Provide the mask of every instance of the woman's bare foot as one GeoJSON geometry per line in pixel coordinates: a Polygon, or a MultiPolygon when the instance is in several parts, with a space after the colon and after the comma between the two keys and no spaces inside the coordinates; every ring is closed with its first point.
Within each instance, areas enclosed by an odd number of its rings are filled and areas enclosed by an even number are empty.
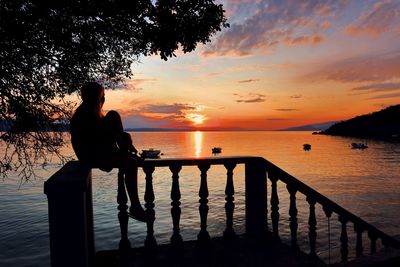
{"type": "Polygon", "coordinates": [[[128,216],[136,220],[143,222],[150,222],[155,220],[155,217],[148,213],[139,205],[133,205],[135,206],[131,206],[129,210],[128,216]]]}

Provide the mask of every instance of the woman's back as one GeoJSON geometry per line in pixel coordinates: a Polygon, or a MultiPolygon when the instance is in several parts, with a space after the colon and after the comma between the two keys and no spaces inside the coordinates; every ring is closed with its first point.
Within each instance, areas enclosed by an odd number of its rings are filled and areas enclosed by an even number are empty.
{"type": "Polygon", "coordinates": [[[110,146],[105,144],[110,144],[110,138],[107,133],[103,125],[102,119],[97,115],[95,111],[88,108],[83,104],[78,107],[73,116],[70,123],[71,141],[74,150],[77,156],[80,160],[87,161],[91,161],[92,156],[97,156],[101,154],[109,152],[110,146]]]}

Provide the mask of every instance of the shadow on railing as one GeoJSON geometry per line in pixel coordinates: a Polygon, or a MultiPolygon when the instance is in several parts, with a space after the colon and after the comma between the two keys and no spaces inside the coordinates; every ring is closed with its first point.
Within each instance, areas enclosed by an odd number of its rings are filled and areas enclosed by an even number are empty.
{"type": "MultiPolygon", "coordinates": [[[[210,241],[210,236],[207,230],[208,202],[208,196],[207,173],[211,165],[224,165],[227,170],[225,194],[226,227],[223,234],[224,238],[231,240],[236,236],[233,226],[233,217],[235,206],[234,198],[235,192],[233,180],[233,170],[239,164],[245,164],[245,206],[246,234],[250,237],[279,239],[279,199],[277,187],[277,181],[285,182],[290,198],[289,209],[291,241],[293,247],[298,248],[297,239],[298,224],[296,198],[297,191],[304,194],[309,205],[309,216],[308,220],[310,256],[316,256],[317,223],[315,209],[317,203],[321,205],[328,219],[335,213],[339,216],[341,227],[340,241],[341,245],[341,257],[343,261],[347,261],[349,252],[348,246],[347,223],[353,223],[356,234],[356,255],[360,256],[363,252],[362,234],[366,231],[371,242],[371,253],[376,253],[376,241],[380,238],[384,247],[400,247],[399,242],[345,209],[298,180],[270,162],[260,157],[214,157],[206,158],[152,159],[145,160],[141,166],[146,174],[145,205],[147,212],[155,214],[153,183],[153,174],[155,168],[168,167],[172,173],[171,198],[171,214],[173,223],[171,240],[171,246],[178,250],[182,248],[183,240],[180,233],[181,197],[179,179],[179,173],[183,166],[198,166],[200,173],[199,204],[200,224],[200,230],[197,236],[198,246],[206,246],[210,241]],[[270,213],[272,229],[271,234],[268,228],[268,218],[267,179],[270,180],[271,187],[270,200],[270,213]]],[[[49,202],[49,219],[51,256],[52,266],[90,266],[94,251],[92,205],[91,194],[91,173],[89,168],[85,168],[77,162],[70,162],[48,180],[45,184],[45,189],[49,202]],[[87,247],[83,255],[79,247],[73,247],[80,251],[81,259],[71,260],[71,248],[77,241],[87,247]],[[65,234],[65,229],[72,229],[73,234],[65,234]]],[[[120,250],[130,248],[128,233],[127,199],[123,176],[119,174],[118,183],[118,204],[121,233],[120,250]]],[[[154,234],[154,222],[148,222],[147,227],[147,236],[145,242],[145,248],[155,248],[157,244],[154,234]]]]}

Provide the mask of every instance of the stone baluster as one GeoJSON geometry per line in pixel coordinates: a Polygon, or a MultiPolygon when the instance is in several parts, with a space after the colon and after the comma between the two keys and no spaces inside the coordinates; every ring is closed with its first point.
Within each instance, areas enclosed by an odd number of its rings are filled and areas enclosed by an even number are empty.
{"type": "Polygon", "coordinates": [[[348,221],[345,217],[341,216],[339,216],[339,220],[341,224],[341,233],[340,237],[341,247],[341,255],[342,261],[347,261],[348,257],[348,242],[347,227],[346,225],[348,221]]]}
{"type": "Polygon", "coordinates": [[[226,222],[226,229],[223,234],[224,238],[230,240],[235,238],[235,232],[233,228],[233,216],[235,205],[234,201],[234,197],[235,191],[234,192],[233,174],[233,170],[236,166],[236,164],[232,163],[228,163],[224,165],[227,170],[227,179],[226,183],[225,192],[226,198],[225,196],[226,204],[225,202],[226,222]]]}
{"type": "Polygon", "coordinates": [[[295,186],[288,184],[287,189],[290,195],[290,203],[289,212],[290,220],[291,240],[291,246],[297,248],[298,246],[297,241],[297,237],[298,221],[297,216],[298,212],[296,204],[296,197],[297,189],[295,186]]]}
{"type": "Polygon", "coordinates": [[[279,216],[280,218],[279,209],[279,199],[277,191],[277,183],[278,179],[276,175],[271,172],[268,176],[271,182],[271,197],[270,201],[271,207],[271,218],[272,222],[273,236],[278,239],[279,239],[279,216]]]}
{"type": "Polygon", "coordinates": [[[371,251],[370,249],[371,254],[375,253],[376,251],[376,242],[378,237],[377,236],[375,232],[371,231],[368,232],[368,237],[370,238],[371,242],[371,251]]]}
{"type": "Polygon", "coordinates": [[[201,173],[201,179],[199,193],[199,198],[200,196],[199,203],[200,203],[199,208],[200,219],[201,221],[200,228],[201,228],[199,233],[197,237],[198,237],[198,244],[203,245],[209,243],[210,239],[209,232],[208,234],[207,227],[207,219],[209,207],[208,206],[208,197],[209,195],[207,181],[207,172],[210,167],[210,164],[202,164],[197,166],[200,169],[201,173]]]}
{"type": "Polygon", "coordinates": [[[330,221],[333,211],[330,207],[326,206],[323,206],[323,209],[325,214],[328,219],[328,264],[330,264],[331,256],[331,240],[330,235],[331,230],[330,221]]]}
{"type": "Polygon", "coordinates": [[[357,257],[361,256],[363,252],[362,235],[362,234],[364,231],[363,227],[358,224],[354,224],[354,229],[356,233],[356,255],[357,257]]]}
{"type": "Polygon", "coordinates": [[[306,199],[309,204],[309,218],[308,222],[309,226],[309,235],[310,255],[312,256],[316,256],[316,242],[317,234],[316,230],[317,228],[316,226],[317,224],[315,212],[315,206],[316,202],[313,198],[309,197],[306,198],[306,199]]]}
{"type": "Polygon", "coordinates": [[[125,179],[123,171],[120,169],[118,173],[118,187],[117,196],[118,210],[119,210],[118,214],[118,218],[120,226],[121,235],[121,239],[119,243],[119,249],[123,251],[125,251],[131,247],[130,242],[128,238],[128,223],[129,217],[127,212],[128,208],[127,202],[128,200],[126,192],[125,183],[125,179]]]}
{"type": "Polygon", "coordinates": [[[173,224],[173,234],[170,240],[173,247],[180,250],[183,246],[183,242],[182,237],[180,233],[180,225],[181,207],[180,209],[181,201],[180,203],[181,195],[179,183],[179,173],[183,167],[179,165],[170,165],[170,169],[172,173],[172,177],[171,198],[172,202],[171,203],[172,208],[171,209],[171,213],[173,224]]]}
{"type": "MultiPolygon", "coordinates": [[[[155,169],[155,167],[150,165],[144,165],[143,169],[146,175],[145,180],[146,180],[145,195],[144,197],[145,201],[146,212],[151,215],[155,217],[154,205],[155,195],[154,197],[153,182],[152,183],[153,178],[152,175],[155,169]]],[[[147,235],[144,243],[146,248],[155,248],[157,245],[157,243],[154,236],[154,220],[150,220],[152,221],[147,222],[147,235]]]]}

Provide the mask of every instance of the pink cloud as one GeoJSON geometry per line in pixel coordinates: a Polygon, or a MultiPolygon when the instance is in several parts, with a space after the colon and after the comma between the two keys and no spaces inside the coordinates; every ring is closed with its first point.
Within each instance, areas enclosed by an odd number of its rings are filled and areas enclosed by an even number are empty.
{"type": "Polygon", "coordinates": [[[140,86],[146,83],[158,81],[154,78],[133,78],[123,82],[125,83],[115,88],[112,89],[117,90],[127,90],[135,92],[142,90],[142,86],[141,88],[140,86]]]}
{"type": "Polygon", "coordinates": [[[391,83],[388,82],[384,83],[377,83],[369,84],[361,86],[356,87],[351,90],[360,91],[369,91],[374,92],[385,91],[400,90],[400,83],[391,83]]]}
{"type": "Polygon", "coordinates": [[[393,27],[400,23],[400,2],[395,3],[391,1],[378,2],[380,3],[375,4],[372,10],[362,15],[351,25],[350,25],[345,29],[345,33],[355,36],[368,36],[375,37],[380,35],[388,31],[393,27]]]}
{"type": "Polygon", "coordinates": [[[365,56],[350,58],[332,63],[319,67],[320,69],[307,75],[302,78],[309,81],[332,80],[343,82],[384,82],[393,79],[400,79],[400,50],[396,52],[380,54],[373,54],[365,56]]]}
{"type": "Polygon", "coordinates": [[[386,94],[374,96],[369,98],[370,99],[379,99],[394,98],[400,98],[400,93],[389,93],[391,94],[386,94]]]}
{"type": "Polygon", "coordinates": [[[281,43],[291,36],[296,35],[301,31],[301,35],[309,35],[320,36],[315,39],[310,39],[308,44],[316,44],[323,40],[322,33],[316,32],[329,28],[329,23],[326,18],[332,16],[337,12],[341,11],[348,1],[346,0],[314,0],[304,1],[282,0],[262,0],[257,3],[243,5],[236,1],[228,1],[231,5],[235,4],[235,11],[236,16],[232,15],[231,27],[220,34],[216,39],[203,53],[204,56],[224,56],[228,55],[239,56],[251,55],[254,50],[264,53],[268,53],[272,51],[281,43]],[[240,20],[236,17],[245,13],[244,19],[240,20]]]}
{"type": "Polygon", "coordinates": [[[329,28],[331,24],[330,23],[329,21],[325,21],[323,22],[318,26],[322,29],[325,30],[329,28]]]}

